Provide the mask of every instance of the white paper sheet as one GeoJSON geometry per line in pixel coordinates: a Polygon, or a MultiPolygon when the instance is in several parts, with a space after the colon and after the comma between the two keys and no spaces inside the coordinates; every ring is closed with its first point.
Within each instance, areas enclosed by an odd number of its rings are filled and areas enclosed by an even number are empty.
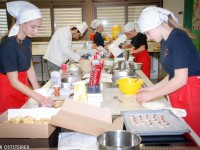
{"type": "Polygon", "coordinates": [[[58,150],[76,150],[74,149],[79,150],[98,150],[97,141],[96,137],[94,136],[89,135],[77,132],[62,132],[64,133],[60,133],[59,136],[58,146],[58,150]]]}

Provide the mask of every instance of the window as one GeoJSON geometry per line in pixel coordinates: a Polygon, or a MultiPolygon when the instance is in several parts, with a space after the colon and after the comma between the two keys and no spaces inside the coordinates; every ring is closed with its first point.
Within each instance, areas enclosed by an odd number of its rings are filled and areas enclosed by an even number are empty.
{"type": "Polygon", "coordinates": [[[51,9],[49,8],[42,8],[40,9],[43,17],[42,26],[40,27],[39,32],[36,36],[37,37],[50,37],[53,33],[56,30],[61,27],[65,26],[69,26],[71,27],[76,25],[82,22],[82,9],[81,5],[80,7],[68,8],[54,8],[56,7],[55,5],[52,12],[53,20],[51,20],[51,13],[50,15],[51,9]],[[51,25],[53,24],[54,26],[52,27],[51,25]]]}
{"type": "MultiPolygon", "coordinates": [[[[133,22],[138,21],[140,15],[143,9],[149,6],[150,5],[145,5],[143,6],[128,6],[128,22],[133,22]]],[[[156,5],[152,5],[150,6],[154,6],[156,5]]]]}
{"type": "Polygon", "coordinates": [[[42,24],[36,36],[34,37],[50,37],[51,35],[51,22],[50,9],[48,8],[41,8],[40,10],[43,18],[42,19],[42,24]]]}
{"type": "Polygon", "coordinates": [[[0,9],[0,17],[1,15],[0,20],[0,37],[1,37],[7,32],[8,32],[7,16],[6,15],[6,9],[0,9]]]}
{"type": "Polygon", "coordinates": [[[54,21],[55,19],[54,26],[55,30],[59,28],[64,26],[68,26],[72,27],[77,25],[78,24],[82,22],[82,8],[55,8],[54,11],[54,21]]]}
{"type": "Polygon", "coordinates": [[[115,25],[119,25],[121,26],[121,30],[123,33],[123,28],[126,23],[129,22],[133,22],[138,21],[140,15],[143,9],[149,6],[159,6],[160,4],[159,2],[155,3],[139,2],[140,1],[130,2],[121,2],[120,4],[116,2],[115,3],[113,2],[112,4],[108,2],[106,3],[101,3],[100,4],[100,0],[98,0],[99,3],[94,3],[94,18],[101,20],[103,23],[105,28],[103,34],[111,34],[112,32],[112,26],[115,25]]]}
{"type": "Polygon", "coordinates": [[[112,31],[112,26],[115,25],[120,25],[123,29],[123,27],[125,23],[125,6],[113,6],[105,7],[101,6],[103,7],[97,7],[97,19],[101,20],[103,23],[105,28],[104,30],[104,34],[110,34],[112,31]]]}

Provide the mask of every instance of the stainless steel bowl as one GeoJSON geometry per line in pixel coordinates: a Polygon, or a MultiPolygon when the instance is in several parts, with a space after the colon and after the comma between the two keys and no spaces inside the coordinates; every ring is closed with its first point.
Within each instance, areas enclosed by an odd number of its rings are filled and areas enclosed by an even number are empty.
{"type": "Polygon", "coordinates": [[[121,70],[114,70],[113,74],[112,75],[112,81],[115,86],[117,81],[118,80],[122,78],[131,77],[136,77],[136,75],[135,71],[129,70],[119,71],[121,70]]]}
{"type": "Polygon", "coordinates": [[[129,69],[132,70],[136,70],[141,69],[142,65],[142,63],[130,62],[129,63],[129,69]]]}
{"type": "Polygon", "coordinates": [[[135,72],[131,70],[126,70],[122,71],[118,70],[114,70],[112,76],[115,77],[121,77],[134,76],[135,74],[135,72]]]}
{"type": "Polygon", "coordinates": [[[141,69],[142,65],[142,63],[135,63],[134,66],[136,70],[141,69]]]}
{"type": "Polygon", "coordinates": [[[122,78],[134,78],[136,76],[114,76],[116,77],[112,77],[112,81],[114,85],[117,85],[117,80],[121,79],[122,78]]]}
{"type": "Polygon", "coordinates": [[[141,137],[138,135],[134,133],[128,131],[122,130],[117,130],[115,131],[111,131],[105,132],[98,136],[97,139],[97,140],[99,147],[100,150],[138,150],[140,149],[141,137]]]}

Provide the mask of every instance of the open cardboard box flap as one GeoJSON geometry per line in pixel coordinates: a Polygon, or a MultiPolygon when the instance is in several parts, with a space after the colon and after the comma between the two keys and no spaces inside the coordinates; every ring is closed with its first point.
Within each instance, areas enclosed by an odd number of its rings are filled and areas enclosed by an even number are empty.
{"type": "Polygon", "coordinates": [[[53,126],[48,124],[22,124],[6,123],[2,123],[3,121],[8,119],[8,113],[7,111],[0,115],[0,138],[47,138],[52,134],[56,127],[53,126]]]}
{"type": "Polygon", "coordinates": [[[97,136],[102,133],[109,130],[121,130],[123,126],[123,120],[124,119],[120,118],[116,120],[112,123],[112,114],[110,109],[106,108],[102,108],[95,106],[86,104],[81,102],[69,100],[70,99],[66,99],[62,107],[58,113],[50,119],[49,124],[56,126],[57,126],[75,131],[92,135],[97,136]]]}

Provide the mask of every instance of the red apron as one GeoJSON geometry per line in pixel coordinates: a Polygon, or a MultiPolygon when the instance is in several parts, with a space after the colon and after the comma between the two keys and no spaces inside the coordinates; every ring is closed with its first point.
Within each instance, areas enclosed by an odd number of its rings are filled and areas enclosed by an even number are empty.
{"type": "MultiPolygon", "coordinates": [[[[10,83],[8,79],[7,75],[1,74],[0,72],[0,88],[1,86],[0,93],[0,114],[7,110],[7,109],[14,108],[19,108],[23,106],[27,101],[28,100],[28,96],[25,95],[19,91],[13,88],[10,83]]],[[[19,74],[18,72],[18,77],[19,81],[28,86],[29,86],[28,80],[27,77],[27,72],[20,72],[19,74]]]]}
{"type": "Polygon", "coordinates": [[[145,50],[139,53],[134,54],[132,55],[136,58],[134,58],[134,62],[138,62],[143,63],[142,66],[141,70],[142,70],[145,75],[149,78],[150,78],[150,74],[151,64],[151,60],[147,50],[145,50]]]}
{"type": "Polygon", "coordinates": [[[187,112],[187,116],[184,118],[183,118],[194,131],[200,138],[200,122],[199,118],[200,112],[200,76],[194,76],[188,78],[187,84],[178,90],[168,95],[171,103],[174,108],[181,108],[186,110],[187,112]]]}

